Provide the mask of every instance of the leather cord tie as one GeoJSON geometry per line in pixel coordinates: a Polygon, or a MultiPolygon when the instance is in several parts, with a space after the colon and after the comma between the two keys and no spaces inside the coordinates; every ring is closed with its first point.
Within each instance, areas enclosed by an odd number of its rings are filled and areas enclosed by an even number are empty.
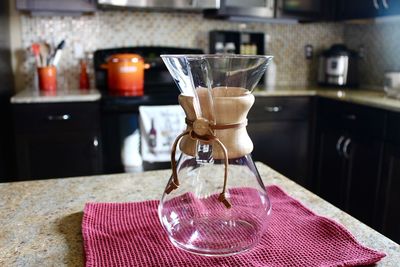
{"type": "Polygon", "coordinates": [[[225,146],[214,133],[214,130],[235,129],[247,126],[247,119],[245,122],[234,124],[217,125],[211,124],[208,120],[203,118],[199,118],[193,121],[186,118],[185,121],[188,127],[188,129],[179,135],[178,135],[173,144],[171,152],[172,177],[171,181],[167,187],[165,191],[168,194],[179,187],[179,182],[177,170],[177,165],[175,157],[177,147],[180,141],[184,136],[189,135],[192,139],[200,141],[204,143],[209,144],[213,142],[218,143],[222,150],[224,154],[224,179],[223,188],[221,193],[217,199],[224,204],[227,208],[231,208],[231,203],[227,200],[226,195],[226,190],[228,174],[228,152],[225,146]]]}

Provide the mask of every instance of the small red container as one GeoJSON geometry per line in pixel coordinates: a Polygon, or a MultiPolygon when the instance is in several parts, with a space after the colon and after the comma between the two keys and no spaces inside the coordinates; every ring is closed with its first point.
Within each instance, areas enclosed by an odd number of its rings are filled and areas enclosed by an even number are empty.
{"type": "Polygon", "coordinates": [[[50,92],[55,92],[57,88],[57,72],[56,67],[52,66],[48,66],[46,67],[40,67],[38,68],[39,88],[41,91],[50,92]]]}

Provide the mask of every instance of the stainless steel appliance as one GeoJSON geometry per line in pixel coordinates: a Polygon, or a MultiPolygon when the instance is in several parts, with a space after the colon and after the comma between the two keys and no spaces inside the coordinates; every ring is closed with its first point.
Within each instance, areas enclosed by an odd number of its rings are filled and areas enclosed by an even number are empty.
{"type": "MultiPolygon", "coordinates": [[[[117,173],[126,171],[125,170],[121,153],[125,150],[125,142],[133,133],[139,129],[139,106],[144,105],[174,105],[178,104],[178,99],[179,91],[163,62],[159,56],[162,54],[201,54],[204,52],[199,49],[166,47],[128,47],[126,48],[121,48],[97,50],[94,54],[94,63],[96,87],[102,92],[101,108],[104,170],[107,173],[117,173]],[[110,92],[107,87],[108,82],[107,75],[107,71],[100,66],[106,62],[109,56],[122,53],[131,53],[140,55],[150,67],[144,71],[144,96],[128,96],[114,92],[110,92]]],[[[152,164],[144,162],[142,167],[146,170],[165,168],[170,168],[170,162],[152,164]]]]}
{"type": "Polygon", "coordinates": [[[275,12],[275,0],[249,0],[245,1],[241,0],[219,0],[221,1],[216,1],[217,3],[216,7],[207,9],[203,12],[206,17],[216,18],[220,18],[232,20],[247,21],[258,20],[262,20],[274,18],[275,12]]]}
{"type": "Polygon", "coordinates": [[[98,0],[99,6],[104,7],[112,7],[145,8],[149,9],[170,10],[201,10],[207,8],[218,8],[219,4],[219,0],[122,0],[124,1],[118,0],[98,0]]]}
{"type": "Polygon", "coordinates": [[[358,85],[358,55],[356,52],[349,49],[344,45],[340,44],[335,44],[329,49],[325,51],[320,55],[319,59],[318,80],[318,84],[322,85],[333,86],[350,86],[350,87],[358,85]]]}

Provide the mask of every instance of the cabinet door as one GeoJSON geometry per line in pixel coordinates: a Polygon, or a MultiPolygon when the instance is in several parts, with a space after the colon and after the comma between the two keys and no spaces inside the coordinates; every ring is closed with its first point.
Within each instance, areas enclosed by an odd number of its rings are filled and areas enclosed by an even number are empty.
{"type": "Polygon", "coordinates": [[[337,13],[337,17],[339,20],[360,19],[369,18],[373,18],[379,15],[379,11],[382,6],[381,0],[353,0],[351,1],[345,0],[338,1],[337,13]]]}
{"type": "Polygon", "coordinates": [[[72,132],[74,133],[42,134],[17,134],[18,171],[20,179],[36,179],[91,175],[101,173],[102,169],[102,162],[100,146],[100,139],[97,132],[72,132]]]}
{"type": "Polygon", "coordinates": [[[393,15],[399,15],[400,13],[400,1],[396,0],[378,0],[380,4],[379,14],[382,16],[393,15]]]}
{"type": "Polygon", "coordinates": [[[317,194],[334,205],[342,209],[344,208],[345,189],[346,183],[345,179],[346,175],[346,161],[342,154],[341,150],[343,142],[346,140],[346,136],[338,132],[334,132],[333,130],[325,130],[320,133],[319,150],[316,155],[317,159],[317,194]]]}
{"type": "Polygon", "coordinates": [[[254,149],[252,153],[253,160],[257,161],[261,161],[291,179],[302,185],[305,185],[308,172],[309,161],[308,148],[309,144],[308,139],[309,130],[308,129],[308,121],[271,121],[267,122],[250,122],[247,128],[249,135],[252,140],[254,145],[254,149]]]}
{"type": "Polygon", "coordinates": [[[346,206],[345,210],[358,219],[367,224],[373,227],[374,225],[374,212],[376,208],[377,194],[377,189],[379,184],[380,166],[382,158],[383,148],[383,142],[379,140],[357,136],[359,137],[350,137],[345,140],[343,147],[343,156],[348,160],[348,169],[346,197],[346,206]]]}
{"type": "Polygon", "coordinates": [[[400,171],[400,146],[389,144],[385,148],[384,155],[381,184],[379,192],[379,197],[377,213],[378,223],[377,221],[378,228],[382,233],[398,243],[400,243],[400,171]]]}

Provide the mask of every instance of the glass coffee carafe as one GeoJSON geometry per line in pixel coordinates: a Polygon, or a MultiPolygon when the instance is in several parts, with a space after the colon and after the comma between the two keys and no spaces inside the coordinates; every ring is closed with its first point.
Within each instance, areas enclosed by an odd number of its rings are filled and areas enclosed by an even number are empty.
{"type": "Polygon", "coordinates": [[[249,250],[257,244],[268,226],[268,218],[271,212],[271,205],[261,178],[251,157],[253,145],[246,131],[247,115],[255,99],[251,93],[264,73],[271,56],[218,55],[163,55],[162,58],[181,92],[179,102],[185,112],[187,128],[174,142],[171,155],[172,175],[166,187],[158,208],[159,219],[171,242],[177,247],[192,253],[208,256],[224,256],[237,254],[249,250]],[[178,149],[181,153],[179,159],[175,160],[178,149]]]}

